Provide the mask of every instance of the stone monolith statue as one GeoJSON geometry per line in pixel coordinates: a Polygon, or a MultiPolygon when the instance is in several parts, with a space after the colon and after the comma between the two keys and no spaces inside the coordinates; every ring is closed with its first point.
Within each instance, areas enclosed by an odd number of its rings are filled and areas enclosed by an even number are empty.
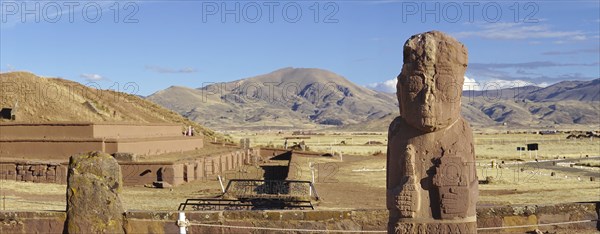
{"type": "Polygon", "coordinates": [[[472,138],[472,131],[469,124],[460,116],[462,88],[468,61],[467,50],[464,45],[442,32],[432,31],[413,36],[405,42],[403,56],[404,62],[401,73],[398,77],[397,92],[401,114],[390,125],[388,139],[387,168],[387,207],[389,211],[388,233],[476,233],[476,202],[478,198],[478,181],[476,175],[474,148],[472,138]]]}
{"type": "Polygon", "coordinates": [[[124,233],[123,225],[124,221],[123,215],[124,211],[123,207],[121,203],[120,194],[123,185],[121,169],[116,160],[110,155],[100,152],[91,152],[77,155],[70,157],[67,190],[67,214],[66,227],[68,233],[124,233]]]}

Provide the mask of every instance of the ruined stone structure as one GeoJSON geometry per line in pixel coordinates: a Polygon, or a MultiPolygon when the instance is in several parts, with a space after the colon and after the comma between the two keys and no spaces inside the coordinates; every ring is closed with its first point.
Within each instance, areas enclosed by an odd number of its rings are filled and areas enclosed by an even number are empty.
{"type": "Polygon", "coordinates": [[[255,157],[259,150],[247,150],[249,151],[238,150],[216,154],[204,157],[173,162],[120,162],[123,173],[123,181],[125,185],[141,185],[150,184],[157,181],[161,181],[173,186],[179,185],[197,180],[215,180],[217,175],[225,175],[236,170],[249,163],[251,157],[255,157]]]}
{"type": "Polygon", "coordinates": [[[67,168],[64,164],[51,162],[38,162],[18,161],[4,162],[0,161],[0,180],[22,181],[26,182],[43,183],[58,183],[62,184],[66,183],[67,168]]]}
{"type": "Polygon", "coordinates": [[[66,225],[68,233],[124,233],[123,224],[124,220],[123,215],[124,209],[121,203],[120,194],[123,186],[121,170],[116,160],[110,155],[100,152],[94,152],[72,156],[70,160],[69,167],[68,181],[66,194],[67,208],[67,214],[66,225]]]}
{"type": "Polygon", "coordinates": [[[0,123],[0,180],[8,180],[43,183],[58,183],[65,184],[67,180],[67,161],[70,156],[92,151],[101,151],[112,155],[119,160],[119,164],[123,173],[123,185],[148,185],[156,182],[176,186],[184,183],[202,179],[213,179],[220,175],[239,168],[245,164],[250,164],[251,159],[259,155],[260,149],[249,148],[249,141],[245,141],[242,149],[235,147],[225,147],[220,151],[191,158],[161,160],[156,158],[165,153],[183,153],[200,149],[204,147],[203,136],[182,136],[182,126],[177,124],[149,124],[70,122],[42,123],[12,123],[0,123]],[[137,156],[143,156],[147,159],[154,158],[150,161],[136,161],[137,156]]]}
{"type": "MultiPolygon", "coordinates": [[[[119,162],[123,176],[123,184],[127,186],[146,185],[156,182],[163,182],[173,186],[179,185],[196,180],[214,179],[218,175],[222,175],[235,170],[245,165],[250,164],[253,158],[259,157],[260,151],[258,148],[243,150],[232,148],[231,151],[219,153],[197,158],[170,162],[166,161],[160,162],[119,162]]],[[[51,162],[24,160],[0,160],[0,180],[18,181],[40,183],[52,183],[65,184],[67,181],[67,172],[68,164],[65,162],[51,162]]]]}
{"type": "Polygon", "coordinates": [[[401,116],[396,118],[390,125],[388,138],[387,169],[387,207],[389,212],[388,233],[476,233],[476,204],[478,193],[472,132],[468,123],[460,116],[462,88],[468,61],[467,50],[464,45],[444,33],[434,31],[412,36],[404,45],[404,62],[401,73],[398,77],[397,91],[401,116]]]}
{"type": "Polygon", "coordinates": [[[119,153],[130,153],[138,155],[154,155],[172,152],[190,151],[203,147],[203,137],[186,137],[181,135],[181,126],[177,124],[141,124],[74,122],[65,122],[63,123],[0,123],[0,157],[48,159],[57,160],[65,160],[70,156],[78,153],[92,151],[102,151],[110,154],[119,153]]]}
{"type": "MultiPolygon", "coordinates": [[[[346,209],[338,210],[267,210],[241,211],[237,210],[215,211],[186,211],[186,217],[190,222],[210,224],[250,227],[257,227],[311,229],[325,229],[332,230],[363,231],[380,231],[385,229],[388,214],[387,210],[371,209],[350,210],[346,209]]],[[[599,231],[598,212],[600,208],[600,202],[579,202],[575,203],[544,205],[514,205],[477,207],[477,214],[478,228],[495,228],[486,230],[479,230],[479,233],[497,234],[502,233],[535,233],[535,230],[552,233],[595,233],[599,231]],[[567,225],[542,225],[550,223],[575,221],[576,220],[590,220],[590,222],[574,223],[567,225]],[[509,226],[521,226],[514,228],[509,226]]],[[[65,233],[65,225],[66,215],[64,211],[0,211],[0,233],[65,233]]],[[[153,211],[131,210],[123,213],[125,222],[124,227],[126,233],[178,233],[180,229],[177,225],[178,211],[153,211]]],[[[188,233],[214,233],[233,234],[244,233],[245,229],[210,227],[194,225],[188,227],[188,233]]],[[[257,230],[255,233],[266,233],[257,230]]],[[[245,233],[254,233],[249,231],[245,233]]]]}

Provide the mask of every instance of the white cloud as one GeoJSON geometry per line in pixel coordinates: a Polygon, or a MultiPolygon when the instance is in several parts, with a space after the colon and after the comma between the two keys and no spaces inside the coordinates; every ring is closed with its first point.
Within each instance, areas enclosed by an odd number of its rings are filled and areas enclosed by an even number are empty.
{"type": "MultiPolygon", "coordinates": [[[[395,93],[396,89],[397,79],[391,79],[382,82],[378,82],[369,84],[366,85],[366,87],[371,89],[383,92],[391,93],[395,93]]],[[[464,79],[463,90],[479,90],[480,86],[475,80],[470,78],[464,75],[464,79]]]]}
{"type": "Polygon", "coordinates": [[[484,82],[478,82],[474,79],[469,78],[465,76],[465,85],[463,86],[463,90],[494,90],[501,89],[514,88],[528,86],[546,87],[550,85],[548,82],[537,83],[537,84],[529,81],[521,80],[514,80],[492,79],[488,80],[484,82]],[[468,85],[468,87],[464,87],[468,85]]]}
{"type": "Polygon", "coordinates": [[[528,86],[533,86],[544,87],[548,85],[546,83],[540,84],[536,84],[528,81],[520,80],[509,80],[493,79],[482,83],[482,89],[490,90],[501,89],[512,88],[528,86]]]}
{"type": "Polygon", "coordinates": [[[383,92],[391,93],[395,93],[396,92],[396,88],[397,80],[396,78],[382,82],[380,82],[368,84],[367,83],[366,87],[371,89],[383,92]]]}
{"type": "Polygon", "coordinates": [[[479,85],[476,81],[475,79],[472,79],[466,76],[464,76],[464,79],[463,90],[480,90],[480,86],[479,85]]]}
{"type": "Polygon", "coordinates": [[[471,31],[464,31],[453,34],[458,38],[478,37],[486,39],[509,40],[536,39],[553,39],[561,41],[573,40],[578,41],[589,39],[585,32],[578,30],[567,30],[569,31],[553,30],[549,25],[541,24],[511,23],[504,22],[506,23],[480,24],[473,24],[480,29],[471,31]]]}
{"type": "Polygon", "coordinates": [[[569,50],[559,50],[543,52],[542,54],[545,55],[574,55],[583,54],[587,53],[596,54],[600,53],[600,47],[595,47],[597,48],[588,48],[569,50]]]}
{"type": "Polygon", "coordinates": [[[102,76],[98,74],[81,74],[80,77],[85,79],[90,82],[97,81],[105,80],[106,79],[102,76]]]}
{"type": "Polygon", "coordinates": [[[183,73],[196,73],[197,71],[197,69],[188,67],[182,68],[173,68],[158,66],[152,65],[148,65],[144,68],[147,70],[152,71],[158,73],[182,74],[183,73]]]}

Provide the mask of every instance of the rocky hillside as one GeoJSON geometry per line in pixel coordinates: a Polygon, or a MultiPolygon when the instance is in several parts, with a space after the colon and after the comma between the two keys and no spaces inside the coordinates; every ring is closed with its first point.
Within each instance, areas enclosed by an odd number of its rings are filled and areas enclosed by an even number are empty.
{"type": "Polygon", "coordinates": [[[600,79],[594,79],[596,80],[584,81],[563,81],[544,88],[533,86],[529,86],[499,90],[479,91],[465,91],[463,96],[474,97],[484,97],[488,100],[500,99],[511,100],[525,100],[535,102],[551,102],[570,101],[593,102],[600,101],[600,79]]]}
{"type": "Polygon", "coordinates": [[[257,128],[313,128],[317,126],[336,126],[354,124],[383,117],[398,109],[395,95],[377,92],[355,84],[341,76],[325,70],[304,68],[285,68],[267,74],[229,82],[212,84],[202,88],[194,89],[182,87],[173,87],[154,93],[148,99],[185,116],[204,125],[216,129],[257,128]]]}
{"type": "Polygon", "coordinates": [[[179,123],[183,125],[192,125],[199,129],[207,136],[214,136],[214,132],[185,118],[178,114],[137,96],[119,92],[90,88],[76,82],[57,78],[43,78],[27,72],[0,73],[0,107],[6,107],[13,108],[16,104],[16,122],[40,122],[73,121],[114,122],[161,123],[179,123]]]}
{"type": "MultiPolygon", "coordinates": [[[[462,106],[462,115],[476,128],[482,129],[492,127],[501,127],[511,129],[544,128],[585,128],[592,127],[596,129],[600,128],[600,78],[589,81],[565,81],[543,88],[530,86],[517,88],[483,91],[463,91],[462,106]]],[[[398,114],[394,113],[388,116],[381,118],[343,127],[343,129],[357,131],[363,129],[367,131],[386,131],[389,124],[398,114]]]]}
{"type": "MultiPolygon", "coordinates": [[[[196,89],[181,87],[171,87],[151,95],[148,99],[211,128],[226,130],[246,128],[260,129],[265,128],[283,129],[288,128],[313,128],[334,127],[341,129],[360,131],[386,131],[389,123],[399,113],[395,94],[378,92],[354,84],[343,77],[331,72],[319,69],[293,68],[285,68],[267,74],[225,83],[219,83],[196,89]]],[[[586,126],[600,124],[600,78],[589,81],[565,81],[543,88],[531,86],[507,89],[483,91],[464,91],[462,114],[475,127],[481,128],[499,126],[509,128],[551,128],[577,125],[586,126]]]]}

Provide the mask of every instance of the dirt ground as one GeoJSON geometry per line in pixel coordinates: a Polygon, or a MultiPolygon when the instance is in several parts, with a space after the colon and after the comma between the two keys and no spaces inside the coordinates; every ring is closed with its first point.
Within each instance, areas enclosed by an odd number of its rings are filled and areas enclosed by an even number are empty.
{"type": "MultiPolygon", "coordinates": [[[[521,164],[512,164],[501,169],[492,169],[477,167],[480,180],[486,176],[496,175],[494,182],[487,184],[480,184],[480,196],[479,205],[528,204],[545,204],[571,202],[596,201],[600,194],[600,173],[591,168],[575,168],[581,170],[561,171],[555,169],[537,168],[521,164]],[[595,181],[590,181],[588,177],[582,177],[586,173],[595,173],[595,181]],[[555,176],[549,176],[553,171],[555,176]],[[525,168],[522,172],[519,168],[525,168]]],[[[385,171],[381,169],[385,166],[385,156],[353,156],[347,155],[342,163],[338,157],[300,157],[295,160],[300,169],[292,179],[310,180],[311,176],[308,167],[309,162],[316,163],[315,187],[321,199],[317,204],[317,209],[385,209],[385,171]]],[[[217,177],[195,181],[170,189],[160,189],[140,187],[125,187],[122,198],[125,208],[129,210],[176,210],[178,205],[187,198],[209,197],[218,195],[221,189],[217,177]]],[[[66,185],[38,184],[24,182],[0,181],[3,209],[10,210],[64,210],[66,185]]],[[[226,180],[236,178],[260,178],[263,172],[255,166],[246,166],[238,170],[224,174],[226,180]]]]}

